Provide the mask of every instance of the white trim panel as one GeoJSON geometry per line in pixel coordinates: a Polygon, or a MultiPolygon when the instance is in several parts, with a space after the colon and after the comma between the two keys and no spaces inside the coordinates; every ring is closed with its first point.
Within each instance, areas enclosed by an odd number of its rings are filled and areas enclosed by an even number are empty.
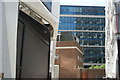
{"type": "Polygon", "coordinates": [[[95,30],[97,31],[93,30],[58,30],[61,31],[67,31],[72,32],[70,31],[81,32],[106,32],[104,31],[99,31],[95,30]]]}
{"type": "Polygon", "coordinates": [[[85,17],[98,18],[105,18],[105,16],[100,15],[102,16],[94,15],[62,15],[62,14],[59,16],[68,17],[85,17]]]}
{"type": "Polygon", "coordinates": [[[50,12],[44,5],[40,0],[30,0],[34,2],[30,2],[27,0],[19,0],[22,2],[26,5],[31,9],[34,11],[46,20],[54,27],[57,26],[55,25],[59,22],[59,18],[58,20],[55,16],[53,16],[51,12],[50,14],[50,12]]]}
{"type": "Polygon", "coordinates": [[[70,47],[56,47],[56,49],[77,49],[80,53],[84,54],[83,53],[78,47],[74,46],[70,47]]]}

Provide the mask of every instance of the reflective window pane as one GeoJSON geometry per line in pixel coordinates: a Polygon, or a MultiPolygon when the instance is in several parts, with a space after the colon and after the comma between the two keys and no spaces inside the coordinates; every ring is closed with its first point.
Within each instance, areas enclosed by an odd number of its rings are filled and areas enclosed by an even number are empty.
{"type": "Polygon", "coordinates": [[[65,6],[61,5],[60,12],[60,14],[73,14],[86,15],[105,15],[105,7],[101,7],[91,6],[65,6]]]}

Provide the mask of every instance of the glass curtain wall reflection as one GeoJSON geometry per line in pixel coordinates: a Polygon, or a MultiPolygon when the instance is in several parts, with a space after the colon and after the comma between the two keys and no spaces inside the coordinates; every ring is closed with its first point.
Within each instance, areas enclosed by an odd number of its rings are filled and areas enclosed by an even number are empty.
{"type": "Polygon", "coordinates": [[[52,0],[41,0],[43,3],[47,8],[51,13],[52,7],[52,0]]]}
{"type": "Polygon", "coordinates": [[[104,62],[105,57],[104,59],[105,53],[104,55],[105,51],[104,47],[96,47],[98,48],[94,47],[85,47],[83,48],[84,50],[84,56],[86,59],[85,58],[84,62],[91,63],[104,63],[105,61],[104,62]]]}
{"type": "Polygon", "coordinates": [[[76,36],[80,39],[80,45],[90,45],[103,46],[105,45],[105,40],[104,36],[105,38],[105,33],[103,32],[76,32],[76,36]]]}
{"type": "Polygon", "coordinates": [[[78,37],[80,46],[83,46],[84,56],[84,62],[87,63],[105,63],[105,46],[104,48],[105,44],[105,10],[104,8],[106,7],[92,6],[75,6],[65,5],[61,5],[60,12],[61,16],[60,14],[59,31],[60,32],[72,32],[73,34],[74,35],[78,37]]]}
{"type": "Polygon", "coordinates": [[[59,30],[93,30],[104,31],[105,29],[105,18],[98,18],[84,17],[66,17],[62,16],[61,15],[60,20],[59,30]]]}
{"type": "Polygon", "coordinates": [[[62,5],[61,6],[60,12],[61,10],[60,14],[71,14],[84,15],[105,15],[105,12],[104,7],[94,6],[72,6],[66,5],[68,6],[62,5]]]}

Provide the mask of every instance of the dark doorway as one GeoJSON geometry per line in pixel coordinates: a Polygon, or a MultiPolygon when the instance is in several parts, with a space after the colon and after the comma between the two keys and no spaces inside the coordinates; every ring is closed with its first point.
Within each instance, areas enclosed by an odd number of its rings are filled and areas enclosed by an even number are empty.
{"type": "Polygon", "coordinates": [[[47,79],[49,75],[49,66],[50,50],[50,32],[47,27],[39,23],[24,13],[25,12],[20,11],[19,14],[18,28],[17,45],[17,66],[16,70],[17,68],[16,76],[18,79],[25,78],[45,78],[47,79]]]}

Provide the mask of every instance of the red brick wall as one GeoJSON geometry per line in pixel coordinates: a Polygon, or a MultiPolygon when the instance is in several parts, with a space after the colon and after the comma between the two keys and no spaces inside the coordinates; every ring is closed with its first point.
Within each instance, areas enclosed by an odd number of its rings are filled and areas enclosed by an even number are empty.
{"type": "Polygon", "coordinates": [[[82,79],[83,78],[87,77],[85,78],[93,79],[93,80],[97,78],[101,78],[105,76],[105,70],[103,69],[82,69],[80,70],[81,74],[82,79]]]}
{"type": "MultiPolygon", "coordinates": [[[[71,49],[58,49],[56,50],[56,54],[60,55],[59,56],[59,59],[55,61],[55,64],[59,65],[59,69],[60,73],[59,71],[59,77],[62,78],[76,78],[80,76],[81,75],[77,75],[80,73],[80,70],[77,69],[78,65],[79,67],[83,67],[83,63],[79,60],[78,62],[78,56],[80,56],[83,60],[83,57],[81,53],[75,48],[71,49]]],[[[72,46],[79,46],[80,50],[81,49],[78,43],[74,42],[59,42],[58,44],[57,42],[57,47],[61,47],[72,46]]]]}

